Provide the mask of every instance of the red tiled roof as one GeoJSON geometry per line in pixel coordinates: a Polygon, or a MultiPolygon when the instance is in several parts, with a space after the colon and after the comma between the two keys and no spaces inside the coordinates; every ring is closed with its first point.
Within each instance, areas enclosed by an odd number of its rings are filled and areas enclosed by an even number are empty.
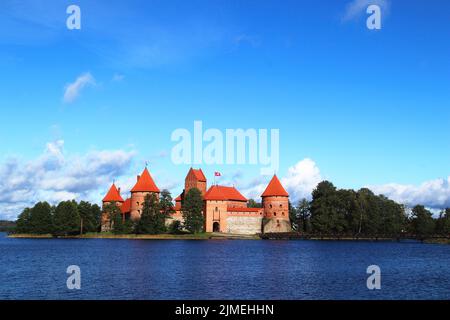
{"type": "Polygon", "coordinates": [[[289,195],[282,185],[277,176],[275,174],[274,176],[270,182],[266,189],[262,195],[262,197],[277,196],[281,196],[288,197],[289,195]]]}
{"type": "Polygon", "coordinates": [[[114,183],[113,184],[105,197],[104,196],[103,202],[124,202],[124,201],[114,183]]]}
{"type": "Polygon", "coordinates": [[[174,200],[177,202],[183,201],[182,200],[181,194],[174,200]]]}
{"type": "Polygon", "coordinates": [[[191,168],[191,172],[192,171],[194,175],[197,180],[197,181],[202,182],[206,182],[207,180],[202,170],[203,169],[195,169],[191,168]]]}
{"type": "Polygon", "coordinates": [[[258,212],[264,209],[261,208],[244,208],[246,207],[240,208],[233,207],[229,207],[228,206],[227,211],[232,212],[258,212]]]}
{"type": "Polygon", "coordinates": [[[125,201],[120,208],[123,214],[128,213],[131,211],[131,199],[129,198],[126,200],[125,201]]]}
{"type": "Polygon", "coordinates": [[[139,178],[136,184],[131,191],[132,192],[154,192],[159,193],[160,191],[158,187],[156,185],[147,168],[145,168],[142,174],[139,178]]]}
{"type": "Polygon", "coordinates": [[[204,197],[205,200],[225,200],[244,201],[248,201],[237,189],[233,187],[217,186],[211,186],[209,190],[206,193],[204,197]]]}

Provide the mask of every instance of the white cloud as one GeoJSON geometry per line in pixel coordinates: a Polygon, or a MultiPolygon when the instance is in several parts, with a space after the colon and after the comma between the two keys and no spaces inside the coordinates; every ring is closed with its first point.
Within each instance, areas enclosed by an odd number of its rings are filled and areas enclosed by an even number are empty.
{"type": "Polygon", "coordinates": [[[78,97],[83,89],[87,86],[95,86],[96,84],[94,77],[88,72],[81,75],[72,83],[66,85],[63,100],[66,103],[71,103],[75,101],[78,97]]]}
{"type": "Polygon", "coordinates": [[[384,14],[387,14],[389,9],[389,4],[388,0],[354,0],[347,4],[345,11],[342,17],[342,21],[349,21],[357,18],[361,15],[366,13],[367,7],[371,5],[378,5],[381,9],[384,14]]]}
{"type": "Polygon", "coordinates": [[[382,194],[396,201],[409,206],[413,206],[420,204],[430,208],[438,209],[450,207],[450,176],[445,179],[438,179],[427,181],[419,185],[406,185],[393,183],[377,186],[367,186],[377,194],[382,194]]]}
{"type": "Polygon", "coordinates": [[[288,174],[281,181],[289,193],[291,198],[291,201],[295,203],[304,198],[310,199],[313,190],[323,179],[320,173],[319,169],[314,161],[308,158],[306,158],[288,169],[288,174]]]}
{"type": "MultiPolygon", "coordinates": [[[[290,195],[290,202],[295,203],[304,198],[310,199],[312,191],[317,185],[317,184],[323,180],[319,169],[314,161],[308,158],[306,158],[289,168],[286,176],[281,178],[282,183],[290,195]]],[[[248,198],[259,199],[266,188],[270,180],[266,177],[262,177],[254,180],[249,185],[243,192],[248,198]]]]}
{"type": "Polygon", "coordinates": [[[48,143],[43,154],[30,161],[25,161],[12,157],[0,165],[0,219],[14,219],[25,207],[30,206],[39,201],[47,201],[53,204],[65,200],[86,200],[98,203],[105,191],[105,186],[109,185],[113,179],[120,177],[129,169],[135,152],[121,150],[101,151],[93,150],[84,155],[67,155],[64,151],[64,140],[48,143]]]}

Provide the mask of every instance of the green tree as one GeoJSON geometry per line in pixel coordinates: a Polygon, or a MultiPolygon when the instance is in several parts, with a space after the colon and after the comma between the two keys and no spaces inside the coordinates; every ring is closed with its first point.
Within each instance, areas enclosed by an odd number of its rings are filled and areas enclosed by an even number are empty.
{"type": "Polygon", "coordinates": [[[94,232],[99,232],[101,229],[101,223],[102,211],[100,207],[96,204],[93,204],[91,207],[91,215],[94,219],[94,224],[95,228],[94,232]]]}
{"type": "Polygon", "coordinates": [[[145,198],[143,205],[142,214],[140,219],[136,225],[135,230],[137,234],[158,234],[162,233],[166,231],[165,222],[165,216],[161,213],[161,209],[157,197],[153,194],[148,194],[145,198]]]}
{"type": "Polygon", "coordinates": [[[248,202],[248,203],[247,207],[250,208],[262,208],[262,204],[260,202],[256,202],[254,199],[250,199],[248,202]]]}
{"type": "MultiPolygon", "coordinates": [[[[104,212],[106,216],[105,219],[109,225],[108,225],[106,229],[109,230],[114,231],[114,224],[120,217],[120,221],[121,221],[122,213],[119,207],[116,202],[114,202],[107,204],[104,208],[104,212]]],[[[122,228],[120,227],[122,226],[117,226],[118,229],[122,228]]]]}
{"type": "Polygon", "coordinates": [[[53,227],[51,211],[51,206],[46,202],[39,202],[32,208],[30,213],[29,222],[31,233],[36,234],[47,234],[52,233],[53,227]]]}
{"type": "Polygon", "coordinates": [[[204,223],[205,221],[203,213],[203,199],[200,190],[196,188],[192,188],[185,196],[182,206],[182,213],[184,220],[184,228],[191,233],[198,233],[204,231],[204,223]]]}
{"type": "Polygon", "coordinates": [[[121,212],[120,213],[116,213],[113,218],[112,231],[115,234],[129,234],[133,233],[134,225],[131,219],[126,220],[121,212]]]}
{"type": "Polygon", "coordinates": [[[80,232],[80,216],[78,212],[78,204],[74,201],[65,201],[58,204],[55,211],[53,218],[54,230],[54,234],[58,236],[65,236],[79,234],[80,232]]]}
{"type": "Polygon", "coordinates": [[[314,231],[316,232],[330,234],[340,234],[346,231],[347,227],[347,223],[345,215],[346,209],[343,205],[342,197],[343,193],[338,193],[335,186],[330,181],[324,181],[320,183],[312,193],[313,197],[311,204],[311,223],[314,231]]]}
{"type": "Polygon", "coordinates": [[[175,220],[170,224],[169,229],[169,233],[172,234],[181,234],[183,229],[182,223],[179,220],[175,220]]]}
{"type": "Polygon", "coordinates": [[[412,213],[410,223],[411,231],[421,238],[431,235],[434,231],[435,227],[435,222],[430,211],[426,210],[424,206],[420,205],[417,205],[412,209],[412,213]]]}
{"type": "Polygon", "coordinates": [[[83,230],[83,233],[94,232],[98,231],[97,230],[97,223],[96,218],[94,215],[94,211],[92,210],[92,206],[89,202],[81,201],[78,205],[78,210],[80,217],[82,221],[83,230]]]}
{"type": "Polygon", "coordinates": [[[168,218],[172,216],[175,212],[175,211],[173,203],[173,199],[169,191],[168,190],[164,190],[161,192],[159,204],[160,208],[160,211],[163,216],[163,217],[168,218]]]}
{"type": "Polygon", "coordinates": [[[447,208],[441,212],[439,217],[436,222],[436,233],[442,235],[450,235],[450,208],[447,208]]]}
{"type": "Polygon", "coordinates": [[[28,234],[32,233],[31,225],[30,223],[31,209],[29,208],[25,208],[19,216],[16,222],[16,227],[15,232],[17,233],[28,234]]]}
{"type": "Polygon", "coordinates": [[[311,231],[311,224],[310,220],[311,214],[311,207],[310,202],[306,199],[305,198],[301,200],[300,201],[297,207],[296,214],[295,218],[297,219],[298,229],[297,228],[298,231],[303,233],[307,233],[311,231]]]}

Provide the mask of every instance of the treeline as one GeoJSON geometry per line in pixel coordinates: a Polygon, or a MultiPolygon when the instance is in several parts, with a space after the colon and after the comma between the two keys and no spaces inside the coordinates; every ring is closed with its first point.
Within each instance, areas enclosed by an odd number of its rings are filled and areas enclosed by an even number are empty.
{"type": "Polygon", "coordinates": [[[52,206],[46,202],[39,202],[34,207],[24,209],[17,219],[16,224],[15,232],[22,234],[51,234],[57,236],[64,236],[77,235],[82,233],[95,232],[100,231],[101,221],[101,209],[98,205],[83,201],[78,203],[75,201],[63,201],[56,206],[52,206]]]}
{"type": "Polygon", "coordinates": [[[437,219],[433,218],[433,214],[422,205],[417,205],[411,210],[382,195],[375,195],[371,190],[364,188],[358,191],[338,189],[329,181],[323,181],[313,190],[311,202],[303,198],[297,205],[290,205],[290,217],[294,230],[307,234],[366,236],[375,236],[379,235],[390,236],[396,236],[407,233],[422,237],[433,235],[441,235],[448,236],[450,232],[450,208],[443,210],[437,219]]]}
{"type": "MultiPolygon", "coordinates": [[[[189,232],[198,233],[203,231],[204,224],[202,196],[200,190],[194,188],[188,192],[182,204],[184,223],[175,220],[172,224],[166,226],[166,220],[175,212],[172,198],[169,191],[163,190],[159,198],[152,194],[147,196],[143,204],[141,219],[133,221],[124,217],[119,207],[115,202],[103,207],[105,223],[109,223],[108,230],[116,234],[154,234],[171,233],[176,234],[189,232]]],[[[98,205],[83,201],[78,203],[73,201],[64,201],[53,207],[48,202],[39,202],[34,207],[24,209],[17,219],[14,232],[20,234],[33,234],[42,235],[50,234],[56,236],[73,236],[87,233],[100,232],[102,227],[102,210],[98,205]]]]}
{"type": "Polygon", "coordinates": [[[178,234],[189,232],[190,233],[204,232],[203,201],[200,190],[193,188],[186,195],[182,203],[182,209],[184,224],[175,219],[168,227],[166,224],[166,219],[170,218],[174,212],[173,200],[169,191],[165,190],[162,191],[159,200],[152,194],[146,195],[143,205],[141,217],[137,222],[130,219],[124,219],[119,207],[114,202],[103,209],[108,214],[107,219],[110,224],[109,229],[115,234],[161,234],[165,233],[178,234]]]}
{"type": "Polygon", "coordinates": [[[11,221],[0,220],[0,232],[9,232],[14,230],[15,228],[15,222],[11,221]]]}

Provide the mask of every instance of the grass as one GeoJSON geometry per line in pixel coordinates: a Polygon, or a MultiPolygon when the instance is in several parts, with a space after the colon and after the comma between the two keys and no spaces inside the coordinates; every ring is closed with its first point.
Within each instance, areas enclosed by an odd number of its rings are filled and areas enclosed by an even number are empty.
{"type": "MultiPolygon", "coordinates": [[[[208,233],[190,234],[185,234],[175,235],[171,234],[149,235],[138,235],[132,234],[122,235],[118,235],[108,232],[106,233],[88,233],[81,236],[80,235],[64,237],[59,237],[62,238],[85,239],[125,239],[148,240],[206,240],[210,239],[212,234],[208,233]]],[[[51,234],[40,235],[34,234],[10,234],[9,237],[14,238],[45,239],[54,238],[51,234]]]]}

